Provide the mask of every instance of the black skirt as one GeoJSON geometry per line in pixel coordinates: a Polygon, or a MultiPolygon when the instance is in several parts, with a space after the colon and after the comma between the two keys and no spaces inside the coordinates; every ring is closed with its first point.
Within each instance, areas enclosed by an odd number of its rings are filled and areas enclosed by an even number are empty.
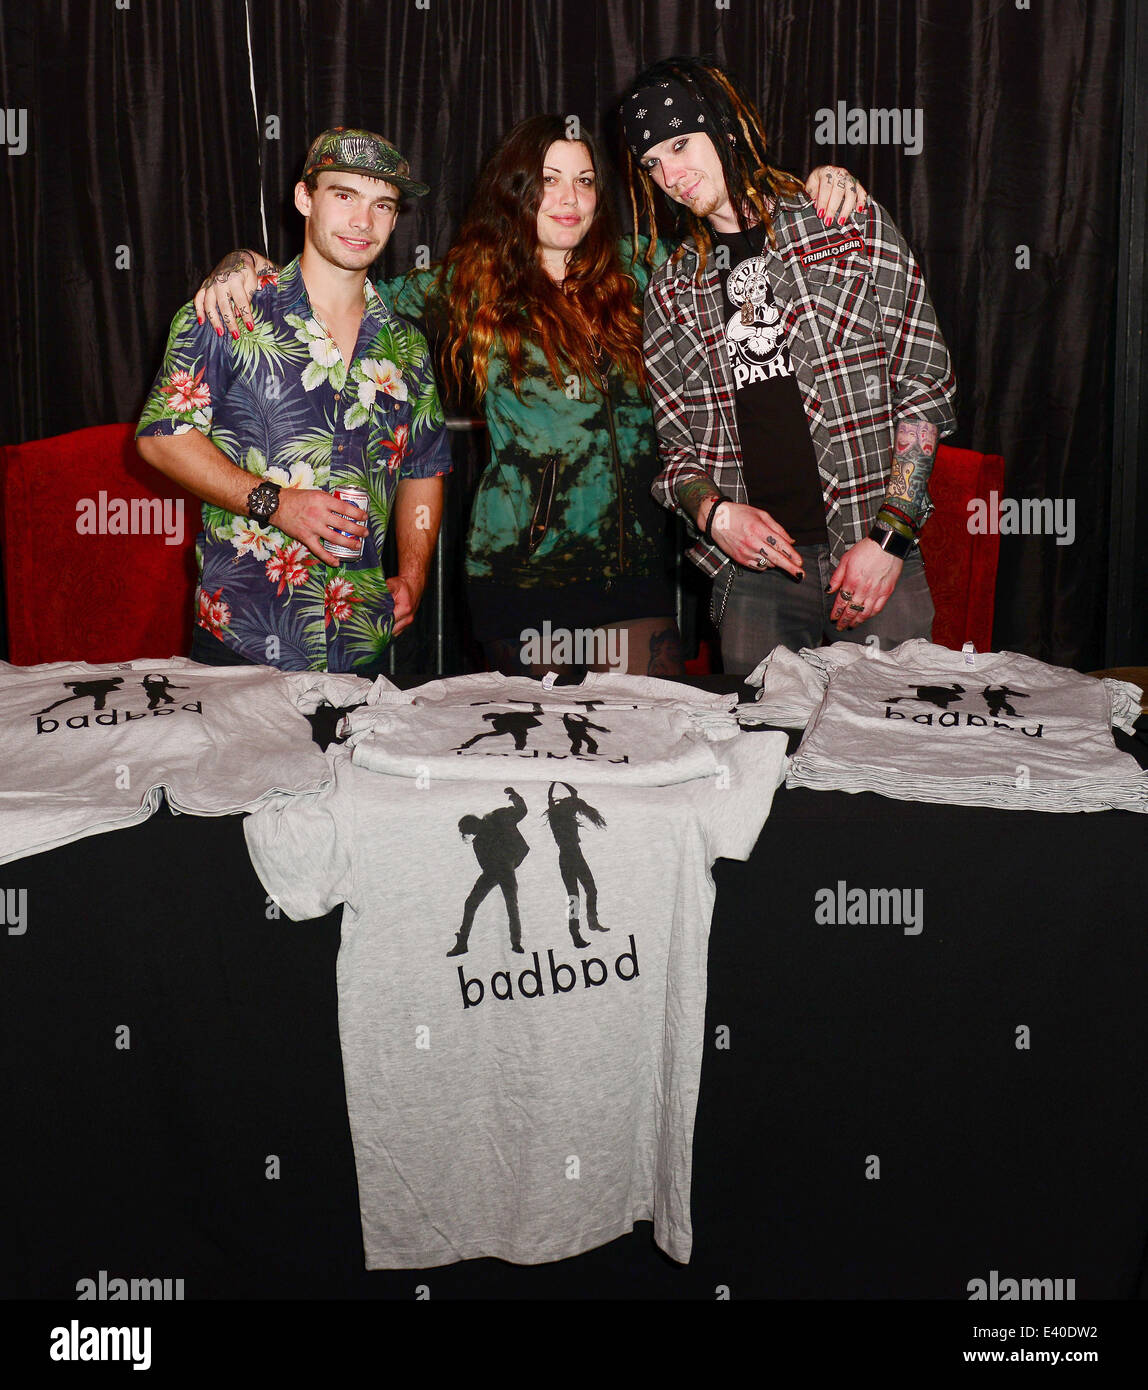
{"type": "Polygon", "coordinates": [[[466,589],[474,637],[481,643],[510,638],[516,641],[525,629],[541,632],[544,621],[549,621],[552,629],[591,629],[635,619],[672,616],[675,611],[674,593],[668,578],[662,576],[628,577],[596,583],[574,583],[559,587],[520,588],[481,579],[468,579],[466,589]]]}

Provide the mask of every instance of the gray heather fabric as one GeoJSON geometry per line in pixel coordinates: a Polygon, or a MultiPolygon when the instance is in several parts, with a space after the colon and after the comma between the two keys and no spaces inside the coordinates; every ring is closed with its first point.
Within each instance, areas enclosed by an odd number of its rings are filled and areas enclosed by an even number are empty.
{"type": "Polygon", "coordinates": [[[368,704],[348,715],[343,726],[356,764],[380,772],[456,780],[571,777],[583,784],[663,785],[712,775],[722,758],[722,742],[737,734],[737,695],[711,695],[666,680],[593,672],[580,685],[551,687],[527,677],[477,675],[435,681],[411,691],[399,692],[378,681],[368,704]]]}
{"type": "Polygon", "coordinates": [[[53,848],[76,839],[144,821],[161,803],[164,791],[173,810],[202,815],[221,815],[250,810],[272,792],[313,790],[330,781],[329,762],[314,744],[303,709],[314,709],[325,695],[340,703],[366,696],[370,683],[359,678],[316,672],[284,673],[268,667],[210,667],[179,657],[101,665],[69,661],[22,668],[0,662],[0,863],[53,848]]]}
{"type": "Polygon", "coordinates": [[[580,1254],[653,1220],[655,1241],[672,1259],[688,1261],[692,1239],[689,1203],[692,1135],[703,1047],[708,933],[715,892],[710,865],[720,856],[745,859],[756,841],[784,769],[784,734],[740,733],[724,743],[717,775],[673,786],[583,785],[564,763],[561,784],[506,776],[506,784],[398,777],[337,760],[335,787],[262,806],[245,824],[252,861],[268,891],[292,918],[307,919],[344,903],[338,971],[340,1030],[367,1268],[424,1268],[487,1255],[527,1265],[580,1254]]]}
{"type": "Polygon", "coordinates": [[[790,765],[787,785],[850,791],[868,790],[901,799],[1063,812],[1115,809],[1148,812],[1148,773],[1112,742],[1111,726],[1129,727],[1141,693],[1128,683],[1097,679],[1012,652],[980,654],[953,651],[919,639],[885,652],[844,643],[799,654],[808,670],[798,678],[792,659],[774,653],[754,675],[763,680],[761,701],[753,708],[769,719],[772,709],[797,715],[812,695],[810,673],[825,689],[790,765]]]}

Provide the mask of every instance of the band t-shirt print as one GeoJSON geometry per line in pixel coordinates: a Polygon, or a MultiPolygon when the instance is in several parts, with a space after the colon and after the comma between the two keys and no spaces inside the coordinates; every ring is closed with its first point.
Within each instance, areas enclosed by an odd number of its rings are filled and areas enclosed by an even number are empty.
{"type": "Polygon", "coordinates": [[[339,706],[364,697],[371,685],[359,677],[318,672],[284,672],[268,667],[208,667],[181,657],[108,664],[61,662],[20,668],[0,662],[0,863],[59,846],[83,837],[138,823],[154,813],[165,795],[173,809],[192,814],[220,815],[247,811],[272,792],[313,790],[331,780],[328,760],[314,743],[306,716],[328,693],[339,706]]]}
{"type": "Polygon", "coordinates": [[[750,504],[767,511],[790,533],[797,544],[826,544],[822,490],[806,413],[790,355],[783,308],[776,300],[762,231],[757,227],[749,232],[714,236],[714,252],[729,269],[719,271],[725,308],[725,342],[733,381],[743,475],[750,504]]]}
{"type": "MultiPolygon", "coordinates": [[[[801,653],[801,661],[816,670],[825,688],[789,767],[788,784],[819,789],[868,790],[903,799],[1062,812],[1114,809],[1148,812],[1148,775],[1130,754],[1115,748],[1111,726],[1129,728],[1138,711],[1139,688],[1124,682],[1097,679],[1014,652],[958,652],[915,638],[884,653],[844,642],[801,653]]],[[[782,671],[768,693],[773,700],[782,692],[787,676],[782,671]]],[[[758,707],[773,715],[768,698],[758,707]]]]}
{"type": "Polygon", "coordinates": [[[455,779],[479,778],[505,781],[514,776],[658,786],[711,774],[721,759],[721,742],[737,734],[736,695],[714,695],[652,678],[593,673],[578,685],[547,688],[536,680],[490,674],[439,680],[406,692],[388,690],[377,681],[369,703],[348,715],[342,728],[356,764],[381,772],[455,779]]]}
{"type": "MultiPolygon", "coordinates": [[[[270,894],[292,918],[305,919],[343,904],[338,976],[340,1031],[367,1268],[422,1268],[485,1255],[532,1264],[582,1253],[652,1219],[656,1243],[675,1260],[688,1260],[692,1246],[689,1201],[692,1139],[703,1044],[708,934],[714,899],[713,860],[750,854],[785,766],[783,734],[738,732],[720,743],[721,761],[707,776],[660,786],[581,778],[582,771],[616,765],[516,757],[513,728],[478,743],[506,743],[507,758],[470,757],[468,766],[498,765],[500,779],[385,774],[339,759],[336,785],[319,795],[285,799],[245,823],[253,864],[270,894]]],[[[457,705],[454,746],[474,736],[469,705],[457,705]]],[[[529,704],[517,731],[529,740],[537,714],[529,704]]],[[[601,741],[607,734],[580,726],[578,735],[601,741]]],[[[597,710],[588,722],[610,725],[597,710]]]]}

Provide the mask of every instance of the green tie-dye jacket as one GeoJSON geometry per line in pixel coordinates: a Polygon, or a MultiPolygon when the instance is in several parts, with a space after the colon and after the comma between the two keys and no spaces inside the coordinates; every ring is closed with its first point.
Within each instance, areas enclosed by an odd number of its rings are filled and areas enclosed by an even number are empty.
{"type": "MultiPolygon", "coordinates": [[[[489,359],[488,388],[482,403],[489,433],[490,459],[477,487],[468,533],[466,567],[467,577],[529,588],[652,576],[669,568],[666,513],[654,501],[649,490],[658,470],[656,436],[649,402],[617,366],[607,373],[605,395],[571,375],[563,385],[557,384],[538,345],[525,341],[526,372],[516,396],[505,356],[495,347],[489,359]]],[[[421,318],[437,272],[425,269],[376,285],[399,314],[421,318]]],[[[640,259],[633,267],[639,301],[649,275],[640,259]]],[[[629,270],[630,242],[620,245],[623,263],[629,270]]]]}

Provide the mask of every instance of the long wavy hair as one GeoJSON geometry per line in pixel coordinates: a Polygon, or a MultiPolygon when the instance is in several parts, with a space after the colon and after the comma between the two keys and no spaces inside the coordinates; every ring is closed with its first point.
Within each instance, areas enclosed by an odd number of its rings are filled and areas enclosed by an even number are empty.
{"type": "MultiPolygon", "coordinates": [[[[803,194],[805,185],[795,175],[771,166],[767,157],[767,142],[761,114],[736,78],[712,60],[688,57],[670,57],[648,67],[629,85],[629,93],[661,82],[674,81],[687,88],[710,117],[708,129],[722,133],[713,139],[734,213],[742,230],[748,230],[750,217],[763,228],[772,247],[777,248],[771,213],[771,199],[778,194],[803,194]]],[[[637,248],[639,223],[644,217],[651,228],[655,227],[655,187],[650,173],[643,168],[628,146],[624,152],[624,168],[637,248]]],[[[699,276],[713,247],[709,223],[687,206],[668,200],[673,218],[675,235],[679,242],[691,235],[699,251],[699,276]]],[[[646,254],[648,262],[653,265],[654,242],[652,237],[646,254]]],[[[683,253],[679,244],[674,260],[683,253]]]]}
{"type": "Polygon", "coordinates": [[[529,341],[539,345],[559,386],[574,372],[589,387],[601,386],[594,344],[629,378],[644,388],[641,312],[635,300],[636,282],[625,272],[618,250],[618,227],[598,145],[584,129],[577,138],[588,149],[595,174],[597,201],[594,217],[582,242],[570,252],[564,285],[556,285],[540,263],[536,216],[544,194],[543,165],[547,151],[556,141],[568,139],[567,117],[549,113],[523,120],[505,136],[484,169],[462,226],[438,273],[438,294],[448,310],[444,354],[446,365],[458,386],[473,380],[480,400],[487,389],[491,352],[502,350],[517,395],[526,372],[525,345],[529,341]]]}

